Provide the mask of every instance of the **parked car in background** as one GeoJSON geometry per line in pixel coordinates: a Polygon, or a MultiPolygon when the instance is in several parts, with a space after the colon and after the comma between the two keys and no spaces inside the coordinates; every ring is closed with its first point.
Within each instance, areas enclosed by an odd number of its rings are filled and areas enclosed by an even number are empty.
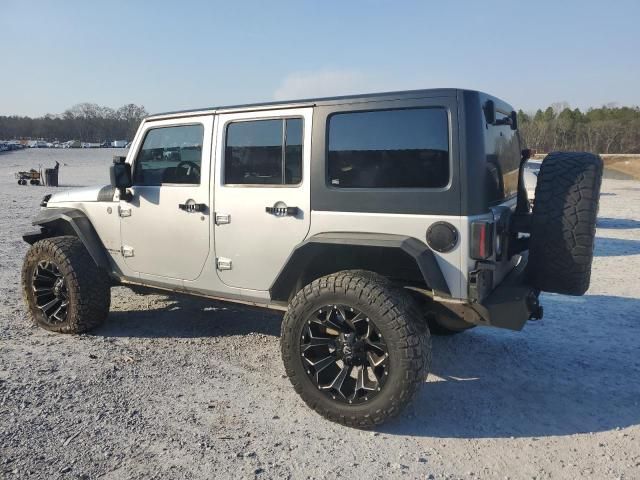
{"type": "Polygon", "coordinates": [[[82,145],[80,141],[76,140],[69,140],[69,141],[63,143],[63,148],[81,148],[82,145]]]}
{"type": "Polygon", "coordinates": [[[542,164],[542,160],[529,160],[526,165],[523,176],[527,193],[528,198],[532,206],[535,196],[535,191],[537,183],[537,178],[542,164]]]}
{"type": "Polygon", "coordinates": [[[7,145],[8,149],[12,151],[16,150],[20,150],[25,148],[25,145],[24,145],[17,140],[11,140],[4,143],[7,145]]]}

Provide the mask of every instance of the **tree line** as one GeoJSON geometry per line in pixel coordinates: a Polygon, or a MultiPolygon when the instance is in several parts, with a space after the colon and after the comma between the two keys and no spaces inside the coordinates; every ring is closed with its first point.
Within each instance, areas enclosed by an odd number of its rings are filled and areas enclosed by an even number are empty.
{"type": "MultiPolygon", "coordinates": [[[[567,103],[559,103],[532,113],[518,112],[520,132],[527,147],[543,152],[562,150],[575,150],[602,153],[640,153],[640,107],[619,107],[611,105],[589,109],[584,113],[579,108],[571,109],[567,103]]],[[[50,114],[37,118],[18,116],[0,116],[0,139],[43,139],[54,141],[78,140],[82,142],[100,142],[114,140],[132,140],[140,121],[149,114],[143,106],[130,104],[114,109],[90,103],[81,103],[57,115],[50,114]]]]}
{"type": "Polygon", "coordinates": [[[518,121],[520,132],[527,147],[542,152],[546,152],[562,150],[577,151],[588,151],[596,153],[619,153],[623,154],[640,153],[640,107],[620,107],[612,105],[589,109],[584,113],[579,108],[571,109],[567,103],[553,104],[544,110],[539,109],[533,114],[528,114],[520,110],[518,114],[518,121]]]}
{"type": "Polygon", "coordinates": [[[128,104],[116,109],[89,103],[82,103],[72,107],[61,114],[48,114],[42,117],[34,118],[23,116],[0,116],[0,139],[45,139],[49,141],[58,141],[77,140],[83,142],[100,142],[116,140],[132,140],[140,122],[148,113],[144,107],[133,104],[128,104]]]}

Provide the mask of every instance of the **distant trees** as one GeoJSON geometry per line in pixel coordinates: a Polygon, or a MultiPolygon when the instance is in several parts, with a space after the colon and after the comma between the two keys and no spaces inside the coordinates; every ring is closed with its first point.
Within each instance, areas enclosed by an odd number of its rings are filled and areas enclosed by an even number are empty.
{"type": "Polygon", "coordinates": [[[533,114],[527,114],[520,110],[518,116],[520,131],[528,147],[543,152],[547,152],[559,150],[570,150],[589,151],[599,153],[640,153],[640,107],[619,107],[612,105],[595,108],[582,112],[578,108],[572,109],[565,103],[558,103],[551,106],[544,110],[539,110],[533,114]]]}
{"type": "MultiPolygon", "coordinates": [[[[520,131],[527,146],[542,152],[558,150],[584,150],[599,153],[640,153],[640,108],[609,105],[598,108],[592,108],[584,112],[577,108],[573,109],[566,103],[558,103],[533,113],[518,112],[520,131]]],[[[73,139],[85,142],[101,142],[107,140],[132,140],[141,119],[149,115],[143,106],[130,104],[114,109],[91,103],[80,103],[58,115],[49,114],[39,118],[12,116],[0,116],[0,139],[27,138],[65,141],[73,139]]]]}
{"type": "Polygon", "coordinates": [[[0,139],[29,138],[65,141],[74,139],[84,142],[101,142],[107,140],[128,140],[132,139],[141,120],[148,114],[144,107],[133,104],[124,105],[116,110],[95,104],[89,103],[80,103],[58,115],[47,114],[43,117],[35,118],[15,116],[0,116],[0,139]]]}

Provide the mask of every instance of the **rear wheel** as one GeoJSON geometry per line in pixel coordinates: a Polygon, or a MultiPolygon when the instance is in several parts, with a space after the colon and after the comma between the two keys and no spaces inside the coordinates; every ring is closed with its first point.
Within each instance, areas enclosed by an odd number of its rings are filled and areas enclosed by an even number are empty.
{"type": "Polygon", "coordinates": [[[48,330],[65,333],[80,333],[85,332],[102,324],[108,315],[110,303],[110,285],[106,273],[98,268],[80,240],[72,236],[60,236],[41,240],[32,245],[25,258],[22,270],[22,281],[23,295],[32,317],[37,325],[48,330]]]}
{"type": "Polygon", "coordinates": [[[418,311],[412,299],[403,291],[394,287],[383,278],[369,272],[346,271],[320,278],[304,288],[293,298],[282,325],[281,349],[286,372],[295,389],[309,406],[330,420],[354,427],[370,427],[381,423],[400,412],[410,401],[425,378],[429,367],[431,351],[429,333],[420,333],[418,311]]]}
{"type": "Polygon", "coordinates": [[[572,295],[583,295],[589,287],[599,198],[603,166],[600,157],[591,153],[577,152],[557,152],[547,155],[541,166],[537,181],[532,219],[528,268],[531,282],[537,288],[543,291],[572,295]]]}

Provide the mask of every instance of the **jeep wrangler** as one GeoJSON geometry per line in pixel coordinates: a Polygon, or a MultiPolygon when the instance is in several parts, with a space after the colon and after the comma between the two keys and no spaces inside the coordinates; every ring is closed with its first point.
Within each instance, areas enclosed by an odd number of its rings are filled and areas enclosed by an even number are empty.
{"type": "Polygon", "coordinates": [[[70,190],[46,196],[33,223],[39,229],[22,237],[30,244],[22,271],[23,296],[36,324],[54,332],[79,333],[99,326],[108,317],[111,285],[141,286],[282,310],[281,352],[286,372],[297,393],[312,408],[330,420],[357,427],[377,425],[403,410],[427,376],[431,355],[430,334],[455,334],[480,325],[520,330],[528,320],[541,318],[540,291],[582,296],[589,286],[602,168],[601,158],[589,153],[550,153],[540,167],[532,210],[523,183],[523,168],[531,153],[522,147],[515,110],[503,101],[481,92],[456,89],[434,89],[217,108],[152,115],[142,122],[126,157],[116,157],[111,168],[111,185],[70,190]]]}

